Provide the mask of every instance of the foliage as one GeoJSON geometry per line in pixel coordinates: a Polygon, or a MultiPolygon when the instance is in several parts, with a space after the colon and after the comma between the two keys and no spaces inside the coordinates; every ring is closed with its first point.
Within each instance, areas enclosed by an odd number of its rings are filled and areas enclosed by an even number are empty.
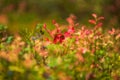
{"type": "Polygon", "coordinates": [[[0,44],[2,42],[11,43],[11,42],[13,38],[13,37],[8,34],[7,31],[7,27],[3,25],[0,24],[0,44]]]}
{"type": "MultiPolygon", "coordinates": [[[[1,42],[0,45],[0,79],[3,80],[119,80],[120,78],[120,31],[119,29],[115,29],[113,28],[110,30],[105,31],[103,28],[102,21],[105,17],[100,17],[95,14],[92,14],[93,19],[90,19],[89,22],[91,24],[92,28],[88,28],[85,26],[81,26],[81,28],[76,28],[80,25],[76,22],[76,17],[73,15],[71,15],[66,19],[68,23],[67,25],[61,25],[54,20],[52,22],[54,26],[52,30],[47,28],[50,25],[44,24],[38,24],[35,29],[34,29],[30,32],[25,29],[21,30],[21,35],[14,36],[14,39],[12,39],[8,35],[8,40],[12,40],[13,41],[9,44],[5,44],[8,42],[1,42]]],[[[4,27],[0,28],[2,33],[4,32],[4,27]]]]}

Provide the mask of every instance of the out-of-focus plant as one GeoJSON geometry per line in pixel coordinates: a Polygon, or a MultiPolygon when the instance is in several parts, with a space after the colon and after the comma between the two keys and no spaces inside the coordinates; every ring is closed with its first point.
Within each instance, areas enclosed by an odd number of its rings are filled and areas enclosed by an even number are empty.
{"type": "Polygon", "coordinates": [[[5,26],[1,24],[0,25],[0,43],[5,42],[7,43],[11,43],[13,38],[13,36],[10,36],[7,31],[7,26],[5,26]]]}
{"type": "Polygon", "coordinates": [[[4,41],[5,40],[7,36],[7,32],[6,31],[7,27],[3,25],[0,25],[0,42],[4,41]]]}
{"type": "Polygon", "coordinates": [[[76,22],[76,17],[73,15],[71,15],[65,20],[69,23],[66,25],[61,25],[57,22],[54,19],[52,22],[54,26],[52,30],[47,27],[50,25],[44,24],[39,24],[30,32],[25,30],[25,32],[23,29],[21,36],[14,36],[14,40],[12,40],[11,44],[5,45],[4,46],[4,50],[2,46],[0,52],[0,79],[3,80],[17,80],[21,79],[24,80],[75,80],[79,80],[77,79],[84,80],[103,80],[101,79],[110,80],[119,80],[120,78],[120,51],[119,53],[120,47],[120,30],[112,28],[112,29],[105,31],[103,29],[102,21],[105,17],[100,17],[95,14],[92,14],[93,19],[90,19],[89,22],[91,24],[92,28],[87,28],[87,26],[81,26],[81,29],[76,27],[80,25],[76,22]]]}

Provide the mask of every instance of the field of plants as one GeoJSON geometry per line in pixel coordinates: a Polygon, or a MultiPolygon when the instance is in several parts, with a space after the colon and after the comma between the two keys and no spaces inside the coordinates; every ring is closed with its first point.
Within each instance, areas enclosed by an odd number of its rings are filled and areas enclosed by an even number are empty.
{"type": "Polygon", "coordinates": [[[28,30],[27,28],[20,31],[19,34],[10,34],[7,30],[7,26],[5,26],[1,24],[0,27],[0,80],[120,80],[120,29],[116,29],[114,28],[105,30],[103,25],[104,17],[96,15],[97,14],[92,14],[92,18],[87,21],[90,25],[90,27],[89,27],[85,25],[79,25],[76,20],[76,16],[75,16],[71,14],[66,20],[68,24],[60,24],[55,20],[54,20],[50,22],[54,25],[50,26],[45,23],[37,24],[35,28],[31,30],[28,30]],[[48,28],[51,27],[53,28],[48,28]]]}

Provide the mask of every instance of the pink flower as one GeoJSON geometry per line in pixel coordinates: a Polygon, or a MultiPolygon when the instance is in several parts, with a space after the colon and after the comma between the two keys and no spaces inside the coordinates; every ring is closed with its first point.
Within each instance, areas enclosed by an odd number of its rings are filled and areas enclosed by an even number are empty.
{"type": "Polygon", "coordinates": [[[71,33],[72,35],[75,31],[74,27],[70,27],[67,32],[64,33],[65,37],[70,37],[71,35],[71,33]]]}
{"type": "Polygon", "coordinates": [[[66,32],[64,34],[65,37],[69,37],[70,35],[70,33],[66,32]]]}
{"type": "Polygon", "coordinates": [[[74,27],[70,27],[72,28],[69,28],[67,32],[71,34],[73,34],[75,31],[74,27]]]}
{"type": "Polygon", "coordinates": [[[85,30],[85,34],[88,35],[92,33],[92,31],[90,30],[85,30]]]}

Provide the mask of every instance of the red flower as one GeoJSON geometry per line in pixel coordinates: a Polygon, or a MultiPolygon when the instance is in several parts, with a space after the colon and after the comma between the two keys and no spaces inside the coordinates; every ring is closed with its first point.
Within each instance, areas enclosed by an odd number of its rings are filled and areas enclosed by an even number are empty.
{"type": "Polygon", "coordinates": [[[65,38],[63,34],[56,34],[53,41],[55,44],[58,43],[62,43],[65,38]]]}

